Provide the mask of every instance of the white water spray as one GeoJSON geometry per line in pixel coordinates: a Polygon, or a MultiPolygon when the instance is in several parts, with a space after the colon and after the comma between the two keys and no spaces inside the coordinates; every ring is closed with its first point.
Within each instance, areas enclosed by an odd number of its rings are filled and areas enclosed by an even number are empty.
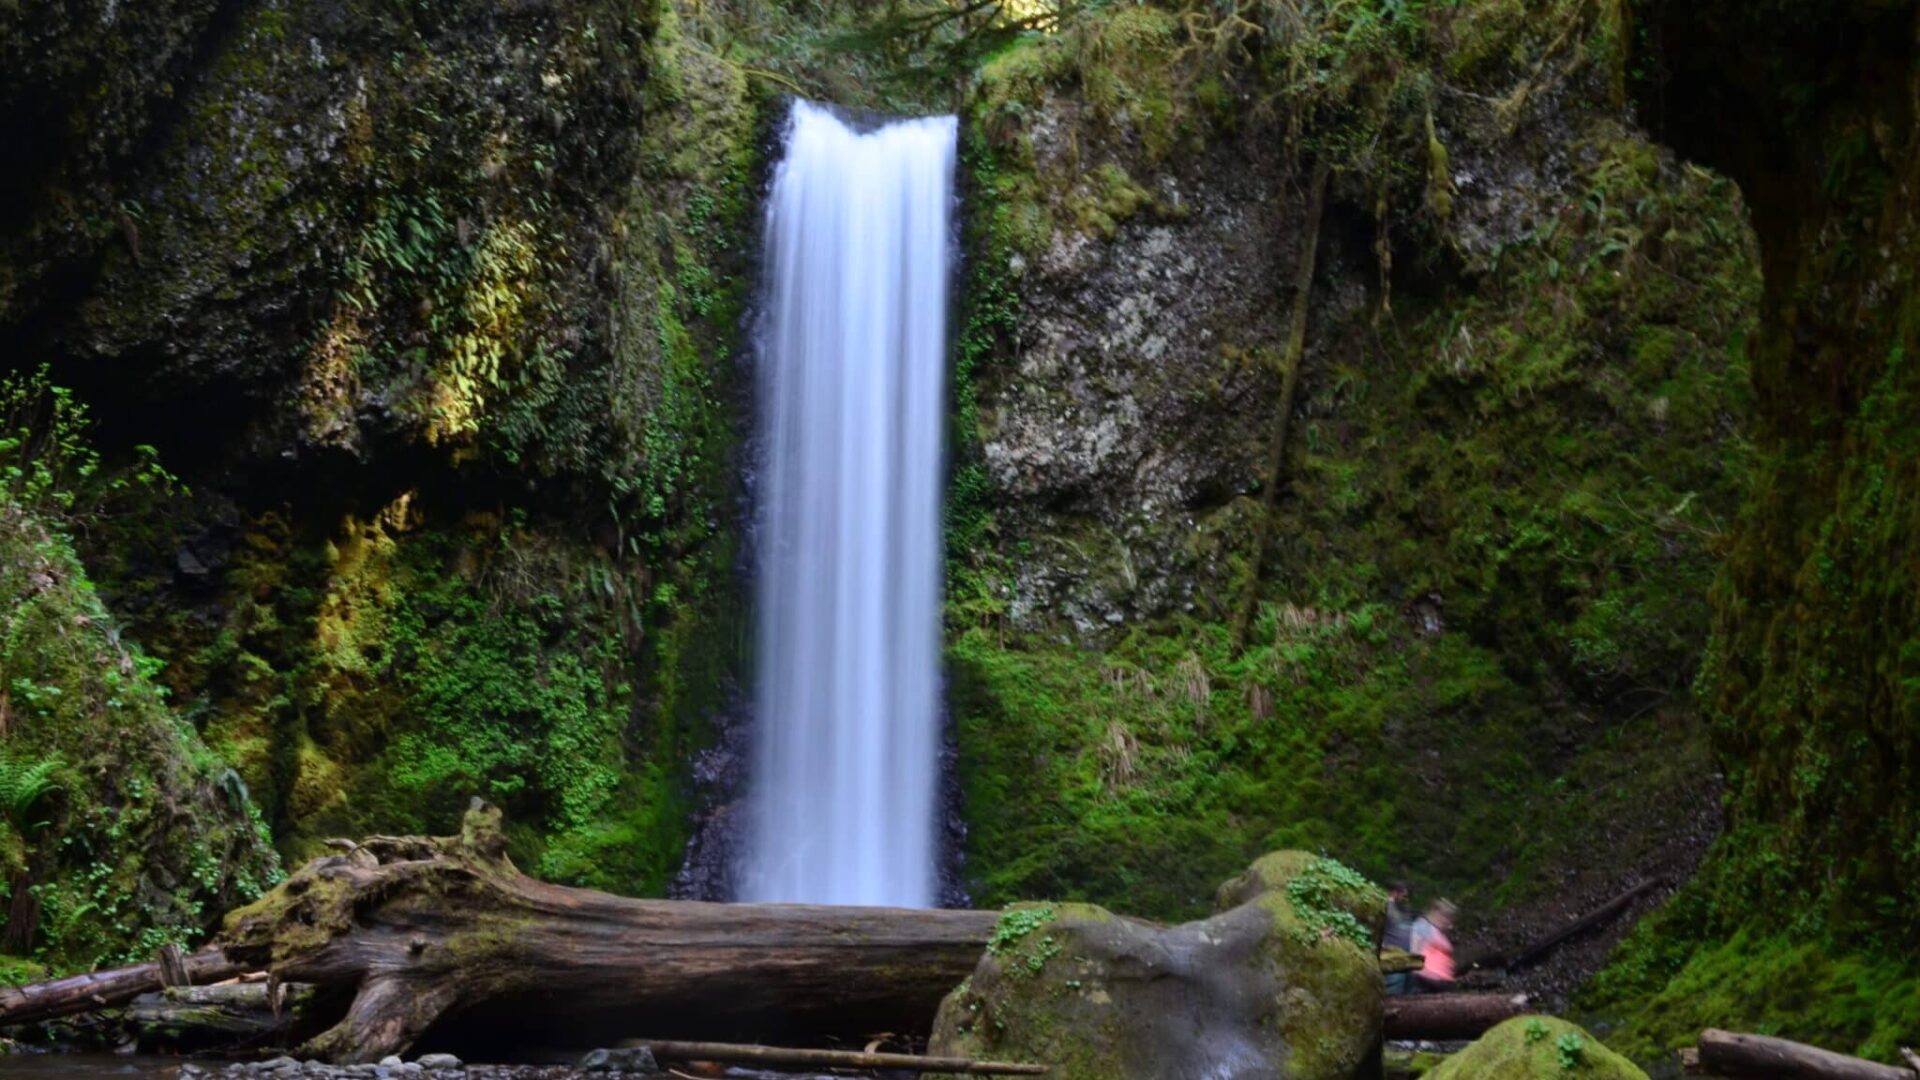
{"type": "Polygon", "coordinates": [[[747,853],[739,876],[742,900],[928,907],[935,897],[942,468],[956,122],[952,117],[905,120],[860,132],[823,107],[796,103],[769,201],[765,267],[771,285],[759,349],[761,436],[766,461],[758,493],[758,730],[747,853]]]}

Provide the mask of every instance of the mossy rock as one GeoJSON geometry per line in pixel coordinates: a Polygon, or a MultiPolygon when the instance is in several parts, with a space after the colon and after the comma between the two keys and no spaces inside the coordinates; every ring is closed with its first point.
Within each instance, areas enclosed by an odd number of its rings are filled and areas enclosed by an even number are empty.
{"type": "Polygon", "coordinates": [[[1647,1074],[1625,1058],[1608,1049],[1577,1025],[1552,1017],[1530,1016],[1513,1018],[1487,1032],[1480,1039],[1426,1075],[1429,1080],[1532,1080],[1539,1077],[1597,1078],[1601,1080],[1647,1080],[1647,1074]]]}
{"type": "Polygon", "coordinates": [[[1294,901],[1294,882],[1315,883],[1336,863],[1295,852],[1265,858],[1251,874],[1271,887],[1249,891],[1246,902],[1204,920],[1171,927],[1121,916],[1086,904],[1023,904],[1010,907],[974,974],[941,1003],[930,1053],[1044,1062],[1060,1080],[1116,1080],[1120,1078],[1216,1077],[1336,1080],[1378,1073],[1383,989],[1371,946],[1323,925],[1294,901]]]}
{"type": "Polygon", "coordinates": [[[33,962],[0,963],[0,973],[26,979],[37,965],[53,971],[85,970],[150,957],[161,944],[195,942],[220,911],[255,898],[281,877],[280,867],[243,784],[211,753],[194,728],[170,709],[155,676],[159,665],[124,638],[55,519],[24,505],[0,484],[0,688],[7,737],[0,751],[0,787],[13,793],[0,834],[0,867],[35,875],[38,918],[32,924],[33,962]]]}
{"type": "Polygon", "coordinates": [[[1324,925],[1339,918],[1338,912],[1351,917],[1372,941],[1378,939],[1384,927],[1386,896],[1378,886],[1336,861],[1300,851],[1284,851],[1267,854],[1254,862],[1245,872],[1222,884],[1215,894],[1215,913],[1227,911],[1271,893],[1284,893],[1292,899],[1303,917],[1324,925]]]}

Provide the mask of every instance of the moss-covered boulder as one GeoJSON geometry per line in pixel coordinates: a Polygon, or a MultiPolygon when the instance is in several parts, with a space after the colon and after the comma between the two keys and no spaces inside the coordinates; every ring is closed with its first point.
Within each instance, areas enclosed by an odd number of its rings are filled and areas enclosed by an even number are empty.
{"type": "Polygon", "coordinates": [[[1009,908],[974,974],[942,1002],[930,1052],[1046,1062],[1060,1080],[1196,1077],[1344,1080],[1377,1070],[1383,994],[1370,930],[1385,902],[1379,890],[1337,862],[1290,851],[1267,857],[1221,893],[1239,898],[1236,906],[1204,920],[1171,927],[1116,915],[1086,904],[1022,904],[1009,908]]]}
{"type": "Polygon", "coordinates": [[[1492,1029],[1462,1052],[1455,1054],[1427,1076],[1429,1080],[1533,1080],[1538,1077],[1594,1078],[1598,1080],[1646,1080],[1647,1074],[1627,1059],[1610,1050],[1577,1025],[1549,1016],[1516,1017],[1492,1029]]]}

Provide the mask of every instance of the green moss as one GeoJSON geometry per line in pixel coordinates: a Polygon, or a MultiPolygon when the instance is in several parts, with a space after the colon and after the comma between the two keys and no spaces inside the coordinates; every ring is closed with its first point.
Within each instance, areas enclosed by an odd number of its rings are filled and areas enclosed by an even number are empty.
{"type": "MultiPolygon", "coordinates": [[[[1610,963],[1582,995],[1582,1007],[1616,1026],[1610,1041],[1638,1059],[1651,1060],[1693,1043],[1701,1028],[1727,1026],[1790,1038],[1875,1060],[1894,1062],[1898,1046],[1920,1043],[1920,973],[1896,951],[1869,943],[1840,947],[1811,922],[1809,910],[1782,910],[1778,922],[1752,914],[1767,903],[1764,895],[1746,891],[1737,857],[1722,849],[1705,873],[1622,941],[1610,963]]],[[[1745,838],[1737,833],[1722,840],[1723,849],[1745,838]]]]}
{"type": "MultiPolygon", "coordinates": [[[[935,1054],[1045,1061],[1070,1080],[1166,1075],[1171,1069],[1204,1067],[1194,1058],[1228,1045],[1242,1067],[1250,1054],[1285,1061],[1290,1076],[1331,1080],[1357,1075],[1376,1046],[1382,987],[1372,944],[1314,931],[1321,911],[1304,916],[1288,895],[1304,879],[1338,885],[1327,909],[1342,902],[1353,878],[1302,852],[1266,856],[1237,883],[1270,880],[1271,890],[1205,922],[1166,928],[1118,916],[1087,904],[1018,904],[1004,912],[980,965],[942,1004],[929,1048],[935,1054]],[[1202,1046],[1181,1042],[1199,1027],[1219,1036],[1202,1046]]],[[[1353,889],[1378,896],[1361,882],[1353,889]]]]}
{"type": "MultiPolygon", "coordinates": [[[[439,12],[350,4],[322,34],[299,11],[251,10],[214,56],[180,126],[180,146],[212,145],[219,167],[184,181],[174,146],[161,156],[147,236],[155,273],[186,273],[245,309],[258,290],[311,324],[235,324],[219,346],[247,357],[241,378],[290,387],[272,413],[303,445],[345,452],[302,483],[329,490],[253,500],[219,463],[210,494],[160,501],[100,532],[88,552],[143,639],[170,662],[165,677],[207,739],[268,811],[285,854],[304,858],[331,836],[438,830],[476,793],[509,807],[515,858],[552,878],[629,892],[660,892],[686,843],[689,764],[740,655],[732,535],[741,393],[734,362],[764,105],[740,69],[682,26],[673,5],[567,0],[526,18],[504,51],[488,15],[458,4],[439,12]],[[317,71],[351,71],[364,91],[343,102],[327,169],[309,170],[281,133],[317,71]],[[233,554],[188,595],[171,570],[176,552],[205,536],[233,537],[233,554]],[[536,87],[502,109],[473,95],[495,84],[536,87]],[[327,41],[327,67],[277,41],[327,41]],[[266,354],[288,359],[287,370],[256,371],[266,354]],[[233,269],[235,250],[272,273],[233,269]]],[[[103,286],[98,317],[136,340],[184,294],[165,279],[103,286]]]]}
{"type": "MultiPolygon", "coordinates": [[[[1728,775],[1728,826],[1701,876],[1627,940],[1588,996],[1592,1008],[1621,1019],[1623,1044],[1648,1054],[1674,1045],[1690,1026],[1769,1030],[1889,1061],[1895,1042],[1914,1040],[1915,906],[1920,901],[1916,667],[1916,572],[1909,542],[1920,507],[1913,415],[1920,375],[1908,358],[1920,344],[1914,252],[1910,104],[1892,88],[1906,79],[1834,74],[1912,70],[1898,11],[1875,3],[1744,5],[1713,2],[1670,9],[1636,4],[1639,92],[1687,104],[1669,132],[1685,149],[1726,169],[1745,187],[1767,255],[1768,280],[1751,355],[1756,396],[1752,494],[1735,521],[1711,598],[1714,634],[1696,686],[1728,775]],[[1747,109],[1711,109],[1732,89],[1747,109]]],[[[1641,363],[1657,364],[1664,349],[1651,342],[1641,363]]]]}
{"type": "MultiPolygon", "coordinates": [[[[1102,506],[1040,511],[992,488],[980,462],[981,408],[1009,390],[1020,311],[1063,286],[1029,269],[1056,244],[1105,243],[1099,191],[1150,192],[1187,174],[1106,117],[1121,90],[1101,81],[1160,78],[1136,63],[1104,71],[1097,14],[1069,34],[1017,46],[986,66],[966,117],[970,270],[957,376],[955,473],[949,510],[948,658],[975,897],[989,904],[1035,895],[1082,899],[1165,919],[1204,912],[1215,883],[1259,851],[1324,849],[1375,875],[1410,876],[1483,912],[1567,890],[1569,873],[1594,890],[1647,850],[1672,843],[1670,806],[1711,817],[1713,760],[1687,691],[1709,628],[1704,595],[1751,462],[1742,430],[1758,272],[1738,190],[1712,173],[1679,165],[1600,110],[1565,116],[1575,175],[1526,232],[1494,245],[1467,238],[1436,196],[1459,154],[1527,155],[1538,149],[1446,104],[1448,35],[1496,37],[1475,72],[1511,51],[1531,77],[1582,85],[1606,72],[1546,47],[1602,31],[1582,5],[1550,4],[1530,24],[1470,25],[1457,9],[1366,13],[1352,4],[1273,52],[1170,55],[1175,123],[1196,158],[1213,151],[1284,172],[1283,139],[1296,108],[1311,122],[1303,154],[1331,157],[1340,214],[1378,213],[1410,267],[1395,265],[1392,308],[1309,323],[1308,407],[1297,416],[1284,507],[1274,518],[1271,573],[1246,650],[1236,652],[1225,614],[1245,585],[1257,500],[1246,496],[1127,526],[1147,535],[1122,541],[1102,506]],[[1042,610],[1015,625],[1009,607],[1025,574],[1126,583],[1138,540],[1179,548],[1200,569],[1191,610],[1093,633],[1042,610]],[[1207,95],[1260,105],[1235,125],[1208,114],[1207,95]]],[[[1128,200],[1135,221],[1166,210],[1128,200]]],[[[1150,408],[1151,374],[1131,392],[1150,408]]]]}
{"type": "Polygon", "coordinates": [[[1426,1074],[1432,1080],[1537,1080],[1544,1077],[1593,1077],[1605,1080],[1646,1080],[1646,1073],[1575,1025],[1554,1017],[1534,1016],[1506,1020],[1426,1074]]]}
{"type": "Polygon", "coordinates": [[[241,789],[188,725],[172,712],[153,677],[160,665],[124,641],[63,535],[0,487],[0,709],[6,713],[11,811],[32,813],[9,822],[12,868],[5,889],[31,889],[35,901],[12,910],[38,910],[32,961],[55,970],[80,970],[151,955],[162,943],[195,943],[223,908],[255,897],[280,874],[257,815],[241,789]],[[13,762],[38,761],[48,769],[42,795],[30,798],[13,762]]]}

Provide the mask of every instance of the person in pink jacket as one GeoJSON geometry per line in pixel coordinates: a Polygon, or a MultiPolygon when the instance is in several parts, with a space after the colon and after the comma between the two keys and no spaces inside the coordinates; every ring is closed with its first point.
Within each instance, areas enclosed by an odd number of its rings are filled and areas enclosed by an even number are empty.
{"type": "Polygon", "coordinates": [[[1424,916],[1415,922],[1411,932],[1410,952],[1423,957],[1423,966],[1415,975],[1415,984],[1420,992],[1439,992],[1451,989],[1456,978],[1454,953],[1449,933],[1453,926],[1457,908],[1449,901],[1441,898],[1431,905],[1424,916]]]}

